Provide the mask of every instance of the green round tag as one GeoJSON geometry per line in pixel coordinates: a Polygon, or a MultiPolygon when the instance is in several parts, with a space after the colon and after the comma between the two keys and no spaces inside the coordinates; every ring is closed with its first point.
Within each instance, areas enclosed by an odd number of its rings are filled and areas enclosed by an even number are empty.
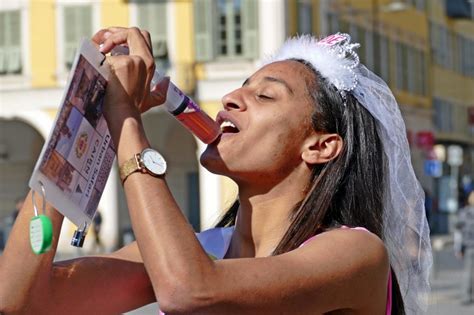
{"type": "Polygon", "coordinates": [[[30,222],[30,241],[32,249],[35,254],[41,254],[47,252],[51,248],[53,232],[52,223],[50,219],[45,215],[39,215],[32,218],[30,222]]]}

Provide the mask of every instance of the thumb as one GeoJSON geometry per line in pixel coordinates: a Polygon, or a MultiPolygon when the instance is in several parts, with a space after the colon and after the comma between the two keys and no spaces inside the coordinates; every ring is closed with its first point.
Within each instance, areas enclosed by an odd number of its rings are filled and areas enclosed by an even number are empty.
{"type": "Polygon", "coordinates": [[[169,77],[166,77],[158,83],[151,92],[150,94],[151,98],[151,106],[157,106],[162,104],[166,101],[167,95],[170,79],[169,77]]]}

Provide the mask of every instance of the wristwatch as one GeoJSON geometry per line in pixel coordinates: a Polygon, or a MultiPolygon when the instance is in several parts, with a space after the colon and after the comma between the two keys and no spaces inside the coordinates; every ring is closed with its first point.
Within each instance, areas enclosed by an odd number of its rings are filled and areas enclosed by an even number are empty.
{"type": "Polygon", "coordinates": [[[147,173],[153,176],[157,177],[165,174],[167,168],[167,164],[165,160],[162,155],[155,150],[150,148],[146,148],[140,153],[136,153],[133,157],[122,164],[119,169],[120,177],[123,184],[127,177],[133,173],[139,171],[143,173],[147,173]]]}

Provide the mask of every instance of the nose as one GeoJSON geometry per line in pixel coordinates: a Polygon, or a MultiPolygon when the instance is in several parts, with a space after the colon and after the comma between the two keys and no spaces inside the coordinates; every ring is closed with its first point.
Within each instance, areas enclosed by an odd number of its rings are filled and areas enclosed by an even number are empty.
{"type": "Polygon", "coordinates": [[[227,111],[235,110],[242,111],[246,109],[246,106],[244,101],[242,92],[242,88],[239,88],[227,94],[222,98],[222,102],[224,107],[227,111]]]}

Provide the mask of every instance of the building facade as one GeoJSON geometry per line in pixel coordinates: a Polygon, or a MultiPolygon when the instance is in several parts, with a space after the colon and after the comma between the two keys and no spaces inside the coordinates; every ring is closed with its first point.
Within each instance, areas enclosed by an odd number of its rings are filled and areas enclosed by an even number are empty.
{"type": "MultiPolygon", "coordinates": [[[[363,45],[359,52],[363,62],[388,82],[399,102],[406,121],[415,169],[424,187],[433,192],[449,171],[445,169],[438,180],[424,172],[425,160],[433,158],[434,144],[463,146],[464,161],[459,170],[459,177],[472,176],[474,83],[472,62],[474,35],[472,18],[449,17],[443,0],[436,1],[332,0],[132,0],[17,0],[0,2],[0,219],[7,217],[14,207],[15,200],[26,194],[28,180],[44,142],[52,128],[79,40],[83,37],[89,37],[98,29],[112,25],[141,27],[150,31],[155,59],[158,68],[169,75],[176,85],[192,97],[213,117],[222,108],[221,97],[236,88],[270,55],[281,45],[287,36],[305,33],[323,35],[338,31],[346,32],[363,45]]],[[[169,162],[168,182],[181,208],[196,230],[211,226],[236,197],[238,189],[231,180],[208,173],[199,163],[199,154],[206,147],[158,107],[144,114],[144,123],[152,145],[160,150],[169,162]]],[[[130,221],[115,165],[99,206],[103,219],[102,237],[108,249],[112,249],[127,241],[130,230],[130,221]]],[[[63,226],[61,250],[70,250],[69,241],[75,227],[68,223],[63,226]]]]}

